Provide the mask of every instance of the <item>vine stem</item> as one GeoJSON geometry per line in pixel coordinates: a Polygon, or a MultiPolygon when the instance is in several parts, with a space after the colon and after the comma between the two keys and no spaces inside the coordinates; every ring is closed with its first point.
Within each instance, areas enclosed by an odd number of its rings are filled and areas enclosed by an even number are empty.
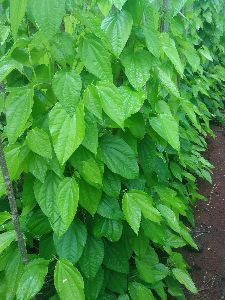
{"type": "Polygon", "coordinates": [[[13,188],[8,169],[4,153],[2,140],[1,133],[0,134],[0,168],[1,168],[5,184],[9,203],[12,217],[12,220],[16,234],[17,238],[18,247],[22,262],[25,266],[28,262],[27,253],[25,240],[22,232],[19,220],[19,216],[17,207],[16,200],[14,193],[13,188]]]}

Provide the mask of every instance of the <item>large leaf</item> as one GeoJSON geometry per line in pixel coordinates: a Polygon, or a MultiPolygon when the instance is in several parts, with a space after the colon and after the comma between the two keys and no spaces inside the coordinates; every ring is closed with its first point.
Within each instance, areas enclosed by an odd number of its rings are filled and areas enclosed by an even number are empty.
{"type": "Polygon", "coordinates": [[[78,205],[79,193],[79,188],[74,178],[68,177],[62,180],[59,185],[56,198],[56,202],[58,210],[59,213],[66,227],[68,228],[73,220],[74,217],[76,213],[78,205]]]}
{"type": "Polygon", "coordinates": [[[81,275],[77,269],[72,265],[72,263],[65,259],[60,259],[62,260],[58,260],[54,273],[54,281],[55,287],[60,298],[62,300],[70,299],[83,300],[85,299],[84,292],[84,284],[83,279],[81,275]]]}
{"type": "Polygon", "coordinates": [[[89,234],[86,245],[83,252],[81,259],[79,261],[79,265],[83,274],[84,274],[86,278],[91,278],[93,279],[96,275],[103,261],[104,255],[104,244],[102,240],[101,239],[97,239],[90,235],[89,234]]]}
{"type": "Polygon", "coordinates": [[[139,172],[139,168],[133,151],[127,143],[122,139],[116,136],[111,136],[107,135],[109,136],[103,136],[100,141],[100,145],[103,159],[104,162],[111,171],[120,175],[128,179],[132,179],[137,177],[139,172]]]}
{"type": "Polygon", "coordinates": [[[58,102],[53,108],[49,114],[49,127],[52,138],[54,150],[55,150],[57,157],[62,166],[69,158],[82,142],[84,138],[85,132],[84,116],[84,112],[83,103],[80,103],[76,110],[75,114],[73,116],[69,116],[67,113],[58,102]]]}
{"type": "Polygon", "coordinates": [[[128,12],[123,10],[122,11],[116,10],[118,11],[111,11],[111,12],[103,21],[101,26],[109,38],[110,41],[112,45],[113,53],[118,57],[119,57],[122,51],[125,46],[128,39],[130,35],[133,23],[132,17],[131,16],[128,12]]]}
{"type": "Polygon", "coordinates": [[[34,93],[33,89],[26,87],[19,89],[10,93],[6,100],[6,110],[7,130],[7,134],[9,141],[11,144],[15,143],[18,137],[24,132],[26,125],[31,113],[33,104],[33,93],[34,93]]]}
{"type": "Polygon", "coordinates": [[[20,279],[17,291],[17,299],[20,300],[29,300],[39,292],[42,287],[44,283],[45,276],[47,275],[48,271],[48,261],[45,260],[41,258],[37,258],[39,259],[35,259],[28,263],[25,268],[22,276],[20,279]]]}
{"type": "Polygon", "coordinates": [[[0,234],[0,255],[16,238],[16,234],[14,230],[10,230],[12,231],[5,232],[0,234]]]}
{"type": "Polygon", "coordinates": [[[162,49],[164,52],[174,65],[175,68],[180,75],[182,78],[183,76],[184,68],[181,62],[176,46],[174,40],[170,38],[168,34],[167,33],[163,33],[161,36],[161,45],[162,49]]]}
{"type": "Polygon", "coordinates": [[[49,1],[41,0],[33,0],[28,2],[31,10],[32,15],[37,25],[40,29],[45,35],[46,36],[51,38],[52,37],[59,31],[60,27],[65,11],[65,0],[47,0],[49,1]]]}
{"type": "Polygon", "coordinates": [[[87,36],[80,42],[79,47],[79,54],[81,58],[81,59],[88,71],[96,76],[102,80],[104,80],[112,82],[113,77],[112,76],[112,72],[110,60],[110,56],[108,52],[102,45],[99,39],[98,39],[94,36],[89,35],[91,36],[87,36]]]}
{"type": "Polygon", "coordinates": [[[55,75],[53,79],[53,90],[56,96],[63,107],[70,115],[73,115],[76,111],[77,105],[79,101],[80,93],[82,87],[82,83],[79,75],[74,71],[68,72],[62,71],[58,71],[55,75]]]}
{"type": "Polygon", "coordinates": [[[132,300],[155,300],[155,298],[150,290],[145,286],[144,285],[137,282],[133,282],[129,284],[129,292],[132,300]]]}
{"type": "Polygon", "coordinates": [[[151,126],[157,133],[160,136],[170,144],[174,149],[178,151],[180,150],[179,131],[179,125],[178,123],[173,116],[166,114],[161,114],[156,117],[150,118],[150,124],[151,126]]]}
{"type": "Polygon", "coordinates": [[[148,219],[154,222],[159,222],[161,219],[159,211],[153,207],[153,201],[151,197],[147,194],[141,191],[136,190],[132,190],[127,193],[124,194],[122,205],[123,211],[126,219],[129,224],[136,234],[138,234],[139,229],[141,220],[141,214],[142,214],[148,219]]]}
{"type": "Polygon", "coordinates": [[[126,117],[125,114],[125,107],[123,101],[123,99],[118,89],[115,85],[108,83],[103,82],[103,83],[98,84],[97,89],[100,99],[101,99],[102,107],[105,113],[122,128],[124,127],[124,122],[126,117]]]}
{"type": "Polygon", "coordinates": [[[198,292],[190,276],[186,271],[176,268],[174,269],[172,269],[173,274],[178,281],[182,284],[190,291],[195,294],[198,292]]]}
{"type": "Polygon", "coordinates": [[[52,157],[52,149],[50,141],[49,136],[44,130],[37,128],[35,128],[30,131],[29,132],[27,136],[27,144],[30,149],[34,152],[46,158],[51,159],[52,157]]]}
{"type": "Polygon", "coordinates": [[[10,19],[12,34],[14,39],[16,38],[19,27],[22,20],[25,15],[27,0],[10,0],[10,19]]]}
{"type": "Polygon", "coordinates": [[[150,53],[144,50],[135,50],[131,48],[126,48],[123,52],[121,56],[121,60],[123,65],[125,68],[125,73],[128,78],[129,81],[134,88],[138,90],[142,88],[150,78],[151,58],[150,53]]]}
{"type": "Polygon", "coordinates": [[[76,221],[72,223],[70,227],[66,232],[64,235],[59,238],[55,235],[54,236],[54,242],[56,250],[57,253],[60,259],[64,258],[70,260],[73,264],[77,263],[81,256],[83,252],[86,243],[87,237],[87,231],[85,226],[80,220],[76,220],[76,221]]]}

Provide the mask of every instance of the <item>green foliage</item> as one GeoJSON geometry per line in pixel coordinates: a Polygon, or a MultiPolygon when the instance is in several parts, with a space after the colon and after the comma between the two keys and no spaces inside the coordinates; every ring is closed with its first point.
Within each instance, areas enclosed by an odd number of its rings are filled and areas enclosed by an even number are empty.
{"type": "Polygon", "coordinates": [[[224,30],[224,1],[196,0],[187,1],[169,0],[165,12],[162,8],[163,1],[133,0],[56,0],[0,0],[0,129],[2,133],[5,155],[11,179],[14,185],[21,223],[26,239],[30,262],[24,267],[19,256],[2,174],[0,173],[0,255],[1,299],[36,299],[139,300],[166,299],[171,296],[177,299],[185,299],[183,287],[195,294],[197,290],[188,272],[188,267],[178,249],[187,245],[197,249],[189,228],[193,223],[192,205],[202,196],[198,194],[196,182],[197,177],[210,181],[211,165],[201,156],[206,147],[206,134],[212,134],[208,123],[214,118],[224,123],[220,110],[223,108],[225,71],[224,30]]]}

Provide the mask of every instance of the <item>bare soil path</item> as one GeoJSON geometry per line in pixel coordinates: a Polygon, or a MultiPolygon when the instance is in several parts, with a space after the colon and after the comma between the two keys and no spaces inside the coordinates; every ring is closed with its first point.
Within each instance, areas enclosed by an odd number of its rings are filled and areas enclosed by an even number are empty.
{"type": "Polygon", "coordinates": [[[200,247],[200,253],[189,252],[185,255],[192,270],[192,277],[199,290],[199,294],[196,296],[188,296],[188,300],[220,300],[225,299],[225,140],[224,129],[214,125],[214,131],[216,135],[216,139],[209,138],[209,145],[206,157],[214,166],[213,175],[212,177],[213,181],[212,186],[206,182],[200,182],[200,193],[204,195],[208,200],[208,202],[198,201],[195,211],[196,227],[194,231],[194,237],[200,247]]]}

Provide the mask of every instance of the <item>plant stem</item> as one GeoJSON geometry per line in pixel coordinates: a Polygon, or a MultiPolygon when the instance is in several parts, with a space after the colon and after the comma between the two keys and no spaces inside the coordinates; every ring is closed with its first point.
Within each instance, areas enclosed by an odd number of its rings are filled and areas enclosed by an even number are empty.
{"type": "Polygon", "coordinates": [[[0,135],[0,168],[1,168],[5,184],[8,198],[11,212],[12,216],[12,220],[16,234],[17,238],[18,247],[21,258],[23,264],[26,265],[28,261],[25,240],[21,229],[16,201],[12,185],[10,178],[8,169],[4,153],[2,140],[1,136],[1,132],[0,135]]]}

